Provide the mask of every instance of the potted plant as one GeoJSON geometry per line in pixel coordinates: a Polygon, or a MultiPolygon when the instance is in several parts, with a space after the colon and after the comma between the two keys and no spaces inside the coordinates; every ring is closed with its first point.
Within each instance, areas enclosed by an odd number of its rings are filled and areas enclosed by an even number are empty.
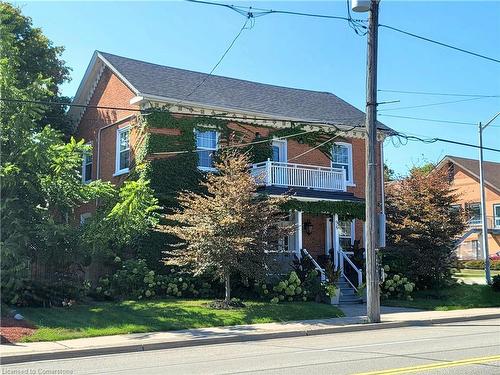
{"type": "Polygon", "coordinates": [[[340,288],[337,287],[336,283],[340,277],[341,271],[339,270],[335,271],[333,264],[329,259],[325,266],[325,274],[327,278],[324,287],[325,293],[329,300],[329,303],[333,305],[338,305],[340,301],[340,288]]]}
{"type": "Polygon", "coordinates": [[[338,288],[335,284],[328,282],[324,284],[324,287],[325,293],[328,298],[331,305],[339,305],[340,299],[340,288],[338,288]]]}

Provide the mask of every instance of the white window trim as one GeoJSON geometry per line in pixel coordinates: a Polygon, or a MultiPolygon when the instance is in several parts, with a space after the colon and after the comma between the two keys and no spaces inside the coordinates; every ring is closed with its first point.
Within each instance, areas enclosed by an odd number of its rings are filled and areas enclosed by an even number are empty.
{"type": "MultiPolygon", "coordinates": [[[[120,135],[121,133],[126,131],[130,131],[131,127],[132,126],[125,126],[127,127],[118,128],[116,133],[115,150],[115,172],[112,176],[118,176],[127,173],[129,173],[129,167],[123,169],[119,169],[120,165],[120,135]]],[[[129,163],[130,161],[130,133],[129,135],[129,163]]]]}
{"type": "MultiPolygon", "coordinates": [[[[353,187],[357,185],[354,183],[353,172],[353,154],[352,145],[351,143],[343,142],[335,142],[334,145],[343,146],[347,147],[348,151],[349,167],[349,174],[346,178],[346,185],[353,187]]],[[[333,168],[333,146],[332,149],[332,158],[331,165],[333,168]]]]}
{"type": "Polygon", "coordinates": [[[280,148],[280,154],[281,152],[280,158],[281,156],[284,160],[280,162],[285,163],[289,162],[288,161],[288,147],[287,140],[285,139],[273,139],[272,142],[272,146],[276,146],[280,148]],[[281,144],[282,148],[280,146],[281,144]]]}
{"type": "MultiPolygon", "coordinates": [[[[351,245],[354,245],[355,239],[355,220],[351,220],[351,228],[350,239],[351,245]]],[[[339,239],[342,238],[348,238],[350,237],[342,236],[339,233],[339,239]]],[[[340,224],[340,221],[339,222],[340,224]]]]}
{"type": "MultiPolygon", "coordinates": [[[[93,151],[89,151],[91,152],[85,152],[83,153],[82,162],[82,182],[85,184],[87,184],[91,182],[92,180],[92,170],[90,177],[87,181],[86,177],[87,177],[85,173],[86,171],[86,156],[91,156],[91,162],[92,168],[93,170],[94,165],[93,164],[93,151]]],[[[91,146],[91,143],[87,143],[84,145],[88,146],[91,146]]]]}
{"type": "MultiPolygon", "coordinates": [[[[215,149],[211,148],[203,147],[198,147],[196,144],[196,151],[200,150],[209,151],[217,151],[219,147],[219,132],[218,132],[214,129],[208,129],[208,128],[204,130],[195,129],[195,137],[196,137],[196,131],[201,132],[214,131],[215,133],[215,139],[216,145],[215,149]]],[[[213,172],[217,171],[217,168],[213,167],[207,167],[199,166],[198,164],[198,168],[200,171],[209,172],[213,172]]],[[[196,142],[196,138],[195,138],[195,142],[196,142]]]]}
{"type": "Polygon", "coordinates": [[[500,207],[500,203],[498,204],[493,204],[493,227],[496,228],[500,228],[500,224],[497,225],[496,222],[498,220],[500,220],[500,216],[496,216],[496,207],[500,207]]]}

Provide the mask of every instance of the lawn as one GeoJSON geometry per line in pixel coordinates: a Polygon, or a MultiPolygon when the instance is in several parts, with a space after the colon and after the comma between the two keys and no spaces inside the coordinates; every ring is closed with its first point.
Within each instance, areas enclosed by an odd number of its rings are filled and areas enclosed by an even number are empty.
{"type": "Polygon", "coordinates": [[[413,295],[413,301],[401,300],[389,300],[383,301],[383,304],[389,306],[396,306],[417,308],[431,310],[441,310],[439,311],[486,307],[500,307],[500,293],[494,291],[490,286],[484,285],[470,285],[458,284],[451,287],[439,290],[416,291],[413,295]]]}
{"type": "MultiPolygon", "coordinates": [[[[454,277],[459,280],[462,280],[466,282],[471,281],[468,283],[474,282],[481,283],[485,283],[485,271],[480,269],[461,269],[456,274],[455,272],[454,277]]],[[[491,270],[491,277],[495,276],[500,274],[500,270],[491,270]]]]}
{"type": "Polygon", "coordinates": [[[89,305],[76,305],[69,308],[23,308],[21,313],[38,328],[33,335],[24,337],[22,341],[26,342],[41,341],[49,341],[108,335],[162,331],[219,326],[291,321],[296,320],[331,318],[344,315],[340,310],[330,305],[307,302],[300,302],[273,304],[262,302],[245,302],[246,307],[228,310],[217,310],[207,307],[208,300],[151,300],[147,301],[102,302],[89,305]]]}

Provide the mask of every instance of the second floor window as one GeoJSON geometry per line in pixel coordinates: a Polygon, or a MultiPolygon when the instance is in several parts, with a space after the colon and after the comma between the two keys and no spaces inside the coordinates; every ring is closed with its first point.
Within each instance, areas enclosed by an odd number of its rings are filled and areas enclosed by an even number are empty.
{"type": "Polygon", "coordinates": [[[198,168],[202,170],[208,170],[206,171],[214,170],[214,158],[217,148],[218,139],[217,132],[212,130],[203,131],[197,130],[195,131],[196,143],[196,148],[198,156],[198,168]]]}
{"type": "Polygon", "coordinates": [[[480,203],[474,202],[472,203],[468,203],[466,207],[467,207],[467,213],[469,217],[469,223],[473,225],[482,223],[481,214],[481,208],[480,203]]]}
{"type": "Polygon", "coordinates": [[[352,145],[348,143],[335,143],[332,149],[332,168],[340,168],[346,170],[346,179],[348,184],[353,184],[353,170],[352,145]]]}
{"type": "Polygon", "coordinates": [[[497,204],[493,205],[494,222],[494,226],[500,228],[500,204],[497,204]]]}
{"type": "Polygon", "coordinates": [[[127,173],[129,171],[130,157],[130,146],[129,142],[130,128],[129,127],[123,128],[117,130],[116,147],[116,169],[115,174],[127,173]]]}
{"type": "Polygon", "coordinates": [[[88,151],[83,154],[82,175],[82,179],[84,183],[89,183],[92,179],[92,172],[93,156],[91,151],[88,151]]]}

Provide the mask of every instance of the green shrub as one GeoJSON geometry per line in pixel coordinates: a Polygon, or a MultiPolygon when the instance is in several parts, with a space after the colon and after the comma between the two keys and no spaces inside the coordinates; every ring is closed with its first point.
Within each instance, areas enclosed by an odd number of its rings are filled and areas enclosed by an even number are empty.
{"type": "Polygon", "coordinates": [[[144,259],[133,259],[122,261],[118,256],[114,261],[122,266],[111,276],[101,277],[95,290],[95,297],[107,299],[124,298],[146,299],[158,296],[163,297],[200,297],[204,298],[211,297],[216,297],[221,287],[209,282],[209,278],[196,277],[175,268],[167,269],[168,273],[161,275],[150,269],[144,259]]]}
{"type": "Polygon", "coordinates": [[[497,292],[500,292],[500,275],[497,275],[493,277],[491,287],[492,285],[493,290],[497,292]]]}
{"type": "MultiPolygon", "coordinates": [[[[461,266],[462,268],[475,269],[484,269],[485,265],[485,264],[484,260],[469,260],[467,261],[460,261],[461,266]]],[[[500,270],[500,260],[490,260],[490,269],[493,270],[500,270]]]]}
{"type": "Polygon", "coordinates": [[[412,296],[411,295],[416,285],[401,274],[391,272],[390,266],[386,265],[384,267],[384,272],[386,275],[385,280],[380,285],[382,297],[387,298],[394,298],[412,300],[412,296]]]}

